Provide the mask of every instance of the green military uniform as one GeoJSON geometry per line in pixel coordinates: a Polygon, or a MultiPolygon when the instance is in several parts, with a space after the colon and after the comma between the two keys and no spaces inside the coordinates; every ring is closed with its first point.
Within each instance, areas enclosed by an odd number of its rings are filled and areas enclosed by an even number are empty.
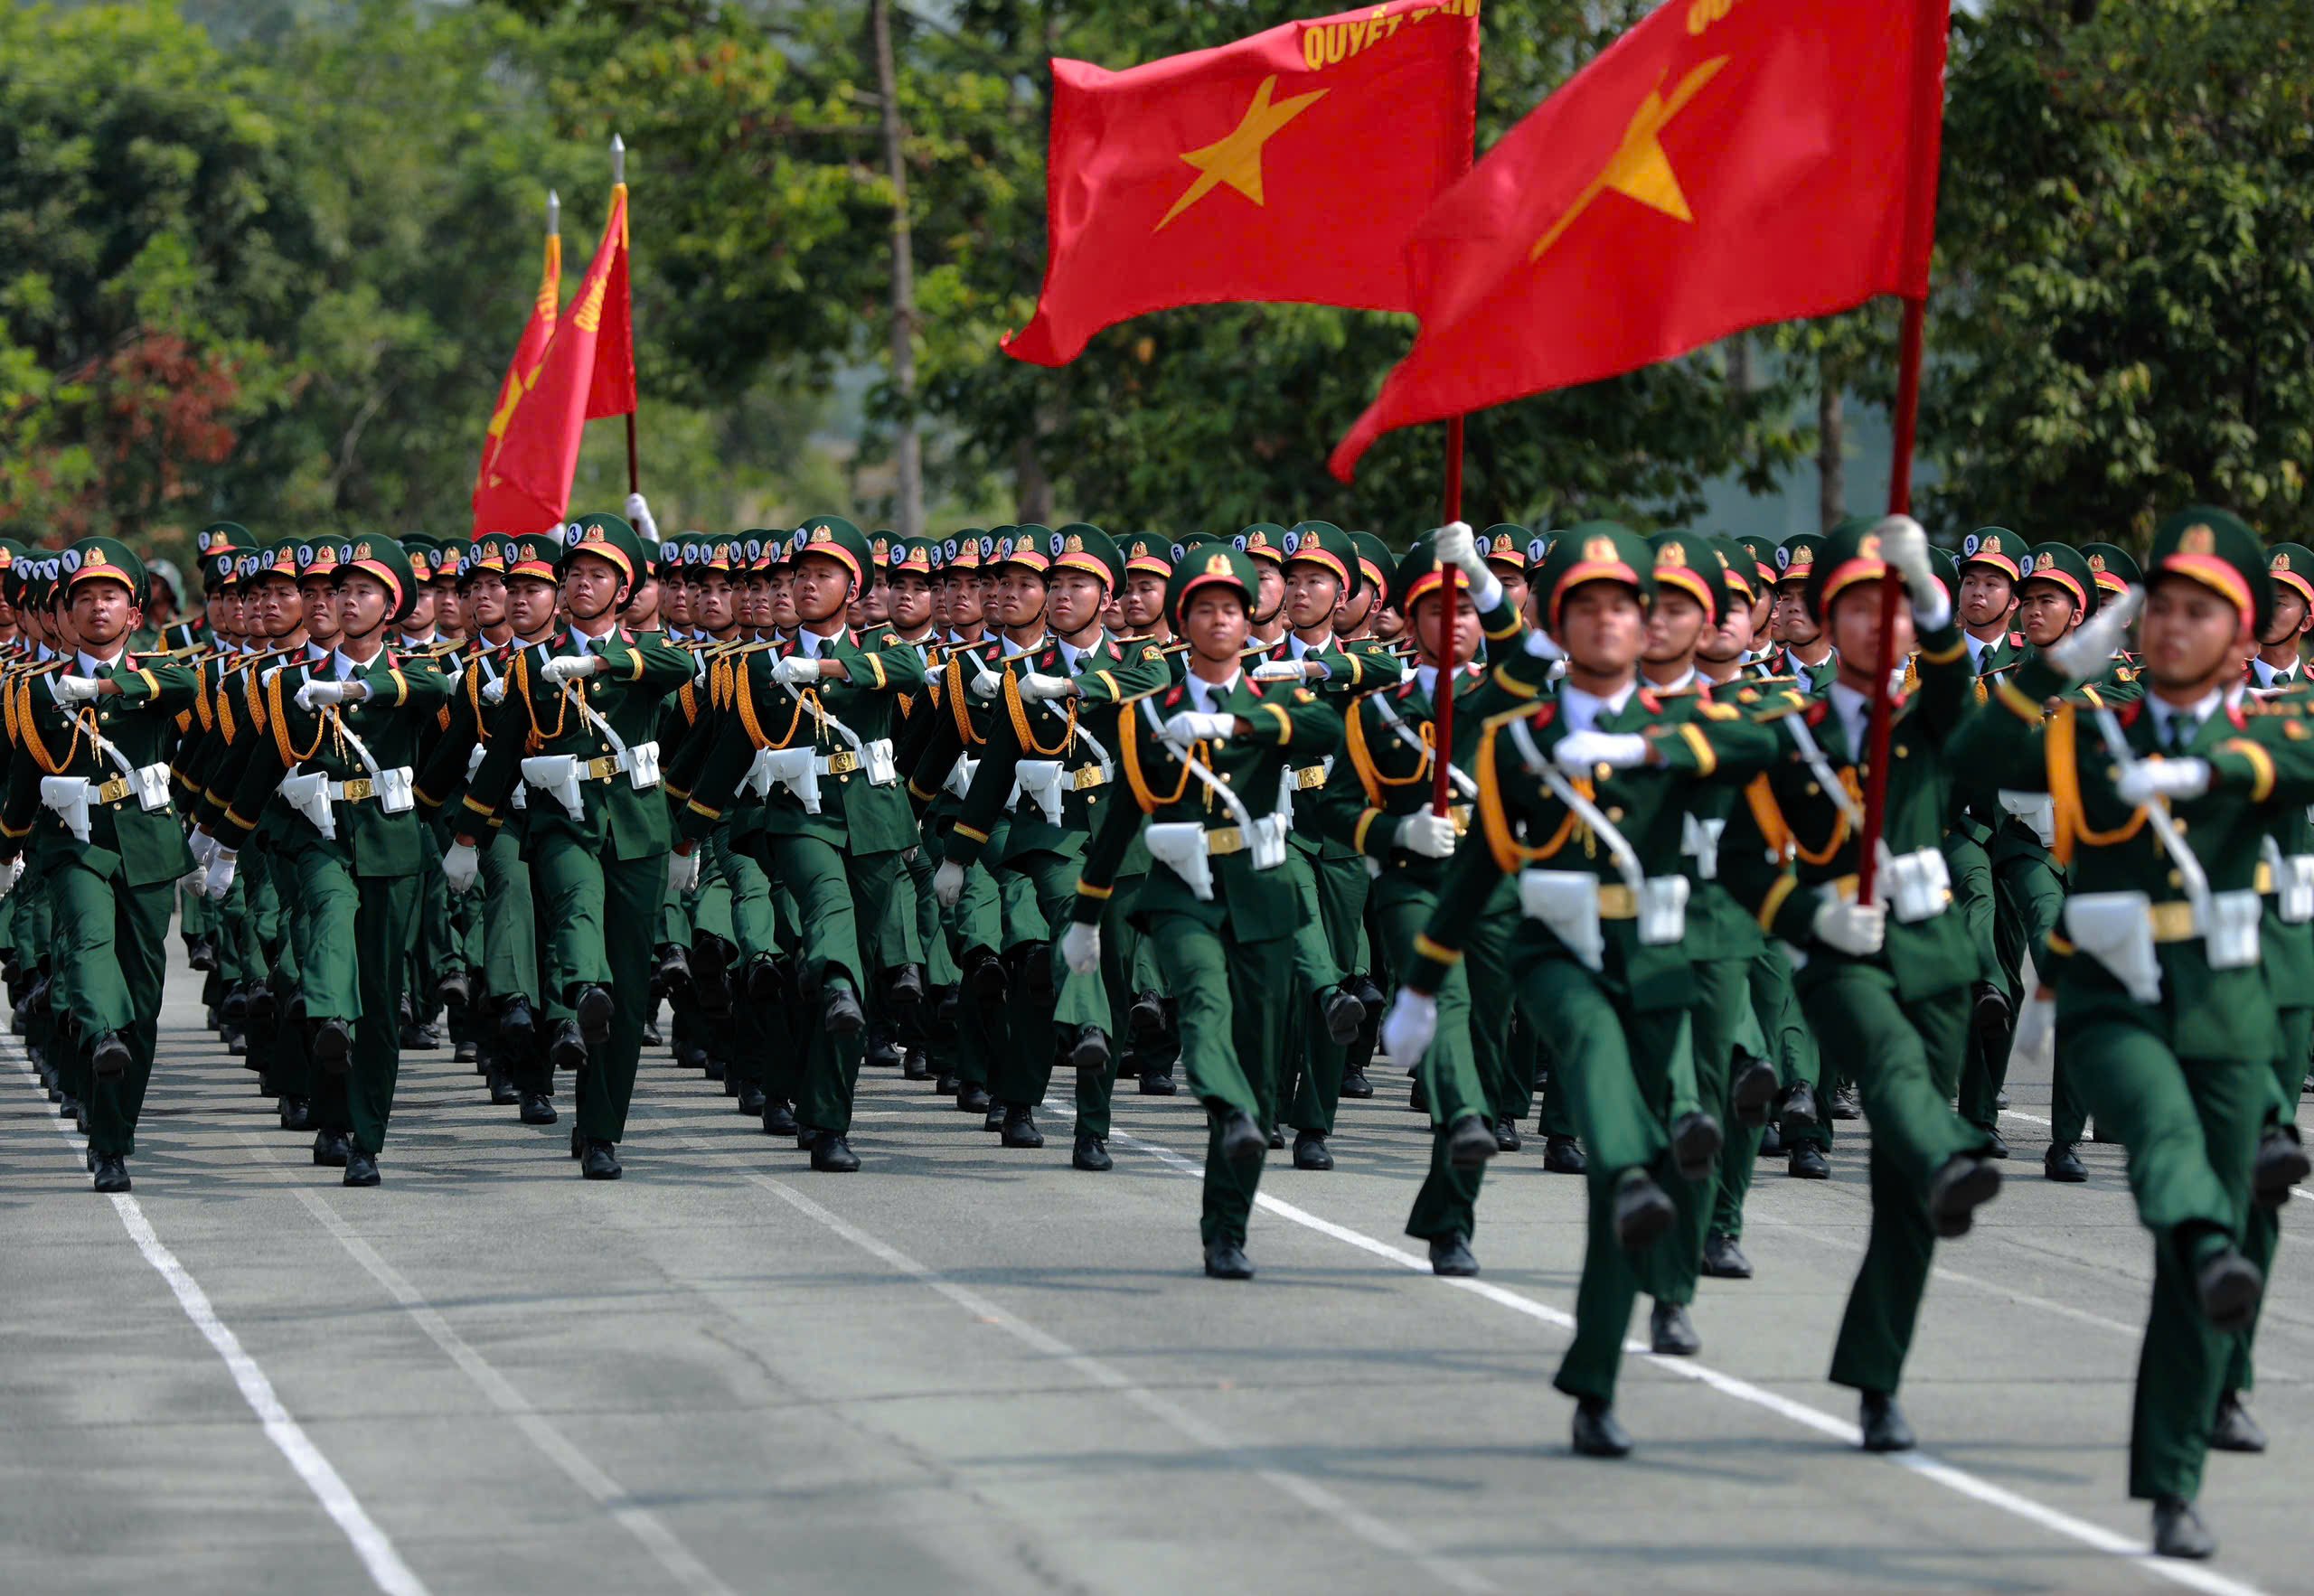
{"type": "MultiPolygon", "coordinates": [[[[1830,1378],[1863,1393],[1865,1445],[1895,1450],[1914,1444],[1895,1400],[1937,1235],[1960,1235],[1999,1183],[1985,1135],[1952,1113],[1977,958],[1951,902],[1940,850],[1949,793],[1947,742],[1974,709],[1963,645],[1916,527],[1904,558],[1917,559],[1912,602],[1919,632],[1918,689],[1893,707],[1883,839],[1891,857],[1875,895],[1882,915],[1856,906],[1870,706],[1867,695],[1841,685],[1813,700],[1798,695],[1749,719],[1697,721],[1655,745],[1663,764],[1742,785],[1745,800],[1731,815],[1718,851],[1721,878],[1765,930],[1806,955],[1794,978],[1798,997],[1820,1045],[1855,1072],[1874,1131],[1870,1157],[1872,1230],[1834,1354],[1830,1378]]],[[[1884,530],[1851,521],[1836,530],[1812,563],[1804,601],[1828,628],[1837,597],[1861,589],[1853,602],[1873,602],[1890,567],[1882,558],[1884,530]]]]}
{"type": "MultiPolygon", "coordinates": [[[[2068,698],[2044,717],[2044,703],[2092,673],[2041,655],[2022,666],[1955,753],[1997,768],[2004,785],[2048,792],[2055,803],[2054,856],[2073,871],[2062,930],[2046,941],[2058,1047],[2099,1126],[2129,1147],[2131,1190],[2155,1245],[2152,1300],[2137,1387],[2131,1445],[2130,1494],[2154,1501],[2157,1551],[2199,1557],[2215,1545],[2191,1510],[2222,1396],[2247,1384],[2236,1357],[2262,1289],[2262,1271],[2241,1252],[2253,1201],[2278,1206],[2309,1169],[2272,1066],[2277,1021],[2261,953],[2258,867],[2282,812],[2314,799],[2314,737],[2296,715],[2252,716],[2221,690],[2191,705],[2149,697],[2114,709],[2068,698]]],[[[2253,533],[2225,512],[2193,508],[2162,522],[2146,567],[2150,583],[2182,582],[2220,594],[2262,634],[2272,604],[2264,557],[2253,533]]]]}
{"type": "MultiPolygon", "coordinates": [[[[651,941],[614,928],[653,926],[666,892],[671,832],[654,736],[662,700],[692,675],[691,656],[653,637],[630,635],[616,627],[616,613],[644,570],[642,541],[622,518],[592,513],[569,527],[560,566],[566,577],[578,560],[598,560],[620,574],[620,600],[589,623],[606,626],[598,634],[567,627],[516,655],[484,756],[461,802],[459,843],[469,845],[509,807],[517,781],[528,787],[524,855],[531,868],[533,899],[544,927],[540,982],[570,1011],[556,1030],[573,1029],[584,1052],[571,1146],[588,1178],[616,1178],[621,1171],[613,1150],[625,1134],[649,997],[651,941]]],[[[543,554],[526,538],[517,545],[517,565],[543,554]]]]}
{"type": "MultiPolygon", "coordinates": [[[[1113,804],[1086,856],[1064,950],[1072,969],[1088,972],[1098,961],[1098,924],[1145,818],[1152,863],[1127,911],[1151,942],[1179,1012],[1182,1066],[1209,1119],[1201,1222],[1208,1273],[1223,1279],[1251,1276],[1242,1246],[1266,1150],[1266,1128],[1277,1122],[1274,1062],[1284,1056],[1299,898],[1283,868],[1290,847],[1278,800],[1285,770],[1331,750],[1342,729],[1340,714],[1309,689],[1255,682],[1241,666],[1223,683],[1191,676],[1119,718],[1116,759],[1133,803],[1113,804]]],[[[1181,555],[1168,583],[1167,609],[1178,634],[1191,599],[1209,589],[1233,596],[1250,615],[1259,581],[1249,558],[1236,549],[1207,544],[1181,555]]]]}
{"type": "MultiPolygon", "coordinates": [[[[74,1076],[88,1109],[89,1145],[99,1191],[128,1190],[126,1166],[154,1062],[165,969],[165,944],[175,884],[193,864],[171,802],[167,765],[174,715],[193,697],[193,673],[164,659],[144,660],[116,644],[111,659],[81,652],[49,670],[18,676],[13,696],[15,739],[0,818],[0,849],[11,855],[29,845],[46,854],[45,887],[53,906],[52,957],[77,1039],[74,1076]]],[[[68,606],[76,592],[99,583],[119,585],[140,607],[146,589],[143,568],[124,544],[93,537],[65,549],[57,590],[68,606]]]]}

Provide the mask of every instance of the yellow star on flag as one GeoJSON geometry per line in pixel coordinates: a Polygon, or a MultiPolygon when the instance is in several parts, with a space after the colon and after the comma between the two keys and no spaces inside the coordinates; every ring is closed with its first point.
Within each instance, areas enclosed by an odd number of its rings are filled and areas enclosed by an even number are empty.
{"type": "Polygon", "coordinates": [[[1201,174],[1152,231],[1161,230],[1219,184],[1227,183],[1258,206],[1265,205],[1261,157],[1263,147],[1272,136],[1329,91],[1321,89],[1273,104],[1272,97],[1277,76],[1265,77],[1237,128],[1225,138],[1214,144],[1181,154],[1181,158],[1201,174]]]}
{"type": "Polygon", "coordinates": [[[1539,259],[1603,192],[1612,190],[1683,222],[1692,222],[1693,213],[1660,141],[1661,132],[1688,103],[1726,65],[1730,58],[1724,56],[1707,61],[1685,75],[1667,100],[1659,86],[1650,91],[1633,115],[1619,146],[1598,177],[1594,178],[1530,250],[1529,262],[1539,259]]]}

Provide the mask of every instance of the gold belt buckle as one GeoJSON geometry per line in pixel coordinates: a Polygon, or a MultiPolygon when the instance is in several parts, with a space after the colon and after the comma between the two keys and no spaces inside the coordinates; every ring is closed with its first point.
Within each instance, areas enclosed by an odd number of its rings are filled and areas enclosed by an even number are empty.
{"type": "Polygon", "coordinates": [[[1325,765],[1322,764],[1297,769],[1294,773],[1294,785],[1296,790],[1305,790],[1322,785],[1326,778],[1325,765]]]}
{"type": "Polygon", "coordinates": [[[1208,834],[1208,852],[1212,855],[1227,855],[1243,851],[1247,846],[1242,829],[1237,826],[1213,829],[1208,834]]]}
{"type": "Polygon", "coordinates": [[[1107,774],[1097,765],[1089,765],[1078,768],[1071,774],[1072,791],[1081,791],[1104,784],[1108,781],[1107,774]]]}
{"type": "Polygon", "coordinates": [[[342,800],[348,803],[359,803],[371,799],[374,793],[374,781],[365,777],[348,781],[343,784],[342,800]]]}
{"type": "Polygon", "coordinates": [[[2185,900],[2153,904],[2149,908],[2154,941],[2159,944],[2191,941],[2196,934],[2194,924],[2192,905],[2185,900]]]}
{"type": "Polygon", "coordinates": [[[2263,896],[2273,896],[2278,892],[2271,863],[2261,859],[2256,867],[2253,884],[2255,891],[2263,896]]]}
{"type": "Polygon", "coordinates": [[[588,762],[584,767],[590,780],[607,781],[618,774],[619,763],[618,756],[614,754],[600,756],[588,762]]]}
{"type": "Polygon", "coordinates": [[[128,796],[131,785],[127,778],[118,776],[97,786],[95,796],[99,802],[108,803],[118,802],[128,796]]]}
{"type": "Polygon", "coordinates": [[[1602,883],[1599,888],[1599,911],[1602,920],[1627,920],[1635,918],[1637,914],[1636,895],[1627,884],[1619,883],[1602,883]]]}
{"type": "Polygon", "coordinates": [[[1473,817],[1473,809],[1472,804],[1451,806],[1448,812],[1457,835],[1467,834],[1473,817]]]}
{"type": "Polygon", "coordinates": [[[828,774],[839,775],[855,772],[861,767],[860,756],[848,749],[829,756],[828,774]]]}

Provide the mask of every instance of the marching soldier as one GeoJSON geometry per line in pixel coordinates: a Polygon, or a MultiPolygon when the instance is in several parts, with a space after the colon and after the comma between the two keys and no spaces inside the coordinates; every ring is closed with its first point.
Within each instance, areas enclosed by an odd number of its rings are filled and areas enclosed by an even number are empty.
{"type": "Polygon", "coordinates": [[[2106,674],[2130,617],[2121,604],[2018,668],[1954,753],[1995,765],[2004,786],[2048,792],[2055,804],[2054,857],[2072,868],[2071,891],[2025,1031],[2036,1041],[2053,1026],[2074,1083],[2101,1127],[2129,1148],[2131,1188],[2154,1244],[2154,1285],[2131,1425],[2130,1494],[2152,1502],[2154,1548],[2162,1556],[2209,1557],[2216,1544],[2194,1506],[2239,1338],[2254,1322],[2264,1275],[2242,1248],[2253,1203],[2278,1208],[2310,1169],[2273,1077],[2274,1007],[2262,968],[2257,868],[2280,812],[2314,800],[2314,740],[2297,716],[2248,716],[2237,696],[2244,652],[2272,627],[2272,593],[2262,549],[2247,527],[2223,511],[2196,507],[2171,516],[2158,529],[2148,561],[2141,699],[2114,709],[2067,698],[2044,715],[2046,700],[2106,674]]]}

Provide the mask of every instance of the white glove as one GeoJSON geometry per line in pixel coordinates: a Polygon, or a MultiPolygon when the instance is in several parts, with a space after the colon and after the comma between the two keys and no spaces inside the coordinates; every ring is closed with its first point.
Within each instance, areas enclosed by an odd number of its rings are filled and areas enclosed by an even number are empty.
{"type": "Polygon", "coordinates": [[[782,684],[792,687],[818,685],[823,677],[822,664],[819,659],[795,655],[784,658],[775,662],[773,671],[776,680],[782,684]]]}
{"type": "Polygon", "coordinates": [[[655,544],[660,541],[660,534],[644,497],[638,491],[628,494],[626,502],[626,517],[645,541],[655,544]]]}
{"type": "Polygon", "coordinates": [[[1406,816],[1400,821],[1394,834],[1394,845],[1402,850],[1432,859],[1444,859],[1452,856],[1456,847],[1457,838],[1452,819],[1425,809],[1406,816]]]}
{"type": "MultiPolygon", "coordinates": [[[[202,893],[205,878],[205,868],[197,863],[194,868],[180,878],[176,884],[179,888],[197,894],[202,893]]],[[[5,885],[0,885],[0,897],[5,897],[7,885],[13,885],[13,878],[5,885]]]]}
{"type": "Polygon", "coordinates": [[[1501,600],[1500,582],[1478,550],[1471,526],[1459,521],[1438,530],[1434,537],[1434,545],[1440,566],[1452,566],[1462,571],[1469,583],[1471,602],[1480,612],[1491,609],[1501,600]]]}
{"type": "Polygon", "coordinates": [[[671,852],[668,859],[667,877],[669,891],[678,896],[687,893],[696,885],[700,868],[699,855],[694,851],[691,853],[671,852]]]}
{"type": "Polygon", "coordinates": [[[975,697],[984,699],[993,699],[1001,694],[1003,678],[1001,673],[989,670],[983,665],[970,684],[970,690],[975,697]]]}
{"type": "Polygon", "coordinates": [[[61,675],[55,679],[52,687],[54,701],[66,704],[88,702],[99,696],[100,682],[95,678],[74,675],[61,675]]]}
{"type": "Polygon", "coordinates": [[[481,696],[485,702],[494,705],[502,702],[507,691],[508,679],[503,676],[485,684],[481,690],[481,696]]]}
{"type": "Polygon", "coordinates": [[[2196,757],[2135,760],[2121,770],[2115,781],[2116,793],[2123,802],[2134,807],[2143,807],[2156,799],[2194,799],[2208,792],[2213,775],[2207,762],[2196,757]]]}
{"type": "Polygon", "coordinates": [[[1886,916],[1886,904],[1876,903],[1868,905],[1829,899],[1817,909],[1811,929],[1815,939],[1838,951],[1856,957],[1867,957],[1878,953],[1884,945],[1886,916]]]}
{"type": "Polygon", "coordinates": [[[1306,662],[1295,661],[1272,661],[1264,662],[1255,667],[1250,673],[1252,679],[1258,681],[1304,681],[1307,674],[1306,662]]]}
{"type": "Polygon", "coordinates": [[[1879,539],[1883,559],[1905,581],[1917,627],[1923,631],[1941,629],[1952,619],[1952,602],[1931,561],[1927,536],[1917,521],[1904,514],[1885,517],[1872,530],[1879,539]]]}
{"type": "Polygon", "coordinates": [[[237,852],[219,847],[205,874],[204,891],[212,901],[221,902],[230,892],[237,869],[237,852]]]}
{"type": "Polygon", "coordinates": [[[1648,740],[1641,734],[1614,734],[1594,731],[1576,731],[1564,736],[1555,747],[1553,758],[1562,771],[1575,775],[1588,775],[1596,765],[1604,765],[1615,769],[1632,768],[1648,763],[1648,740]]]}
{"type": "Polygon", "coordinates": [[[935,897],[943,909],[953,909],[960,900],[965,883],[965,871],[963,866],[952,860],[944,860],[936,871],[933,885],[935,897]]]}
{"type": "Polygon", "coordinates": [[[453,894],[464,894],[471,890],[478,878],[478,851],[472,844],[455,842],[444,854],[442,869],[447,884],[453,894]]]}
{"type": "Polygon", "coordinates": [[[550,684],[558,686],[596,674],[600,666],[600,657],[593,654],[555,656],[545,662],[541,670],[541,676],[550,684]]]}
{"type": "Polygon", "coordinates": [[[8,863],[5,869],[0,869],[0,898],[5,898],[18,882],[24,868],[24,859],[20,854],[8,863]]]}
{"type": "Polygon", "coordinates": [[[1233,735],[1236,718],[1233,714],[1178,711],[1165,721],[1165,735],[1171,741],[1184,746],[1196,741],[1226,741],[1233,735]]]}
{"type": "Polygon", "coordinates": [[[2126,640],[2130,626],[2142,602],[2142,590],[2133,586],[2119,596],[2105,599],[2093,617],[2044,652],[2053,666],[2068,677],[2080,681],[2103,675],[2126,640]]]}
{"type": "Polygon", "coordinates": [[[1563,662],[1566,657],[1565,652],[1547,633],[1538,627],[1528,630],[1523,646],[1524,651],[1532,657],[1548,662],[1563,662]]]}
{"type": "Polygon", "coordinates": [[[1077,685],[1072,677],[1029,671],[1019,679],[1019,690],[1022,699],[1030,700],[1047,700],[1066,699],[1075,693],[1077,685]]]}
{"type": "Polygon", "coordinates": [[[216,840],[211,833],[196,829],[188,836],[188,845],[197,863],[205,868],[213,858],[218,846],[216,840]]]}
{"type": "Polygon", "coordinates": [[[1418,1063],[1432,1043],[1437,1028],[1437,1004],[1434,997],[1400,986],[1379,1027],[1381,1046],[1394,1063],[1408,1068],[1418,1063]]]}
{"type": "Polygon", "coordinates": [[[1097,925],[1073,922],[1064,934],[1061,947],[1064,961],[1071,972],[1081,975],[1090,974],[1098,969],[1100,959],[1100,938],[1097,925]]]}
{"type": "Polygon", "coordinates": [[[2054,996],[2044,991],[2036,994],[2027,1001],[2020,1015],[2015,1036],[2015,1048],[2036,1059],[2053,1035],[2055,1008],[2054,996]]]}
{"type": "Polygon", "coordinates": [[[297,707],[309,711],[323,707],[340,703],[345,697],[347,684],[334,680],[315,680],[308,681],[300,688],[293,699],[297,707]]]}

